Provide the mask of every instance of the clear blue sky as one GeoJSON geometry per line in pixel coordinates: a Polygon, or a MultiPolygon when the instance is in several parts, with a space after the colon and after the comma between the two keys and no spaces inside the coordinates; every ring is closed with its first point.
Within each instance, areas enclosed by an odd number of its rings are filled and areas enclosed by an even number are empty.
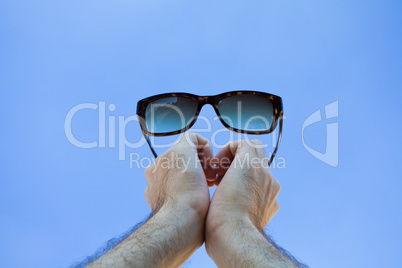
{"type": "MultiPolygon", "coordinates": [[[[282,142],[278,154],[286,159],[286,168],[271,171],[282,185],[279,201],[281,208],[266,229],[277,242],[312,267],[399,267],[402,242],[402,189],[400,162],[401,137],[402,33],[401,1],[190,1],[20,1],[2,0],[0,4],[0,87],[1,91],[0,208],[0,267],[65,267],[92,253],[107,240],[122,233],[147,216],[150,211],[143,197],[146,184],[143,169],[130,169],[128,160],[119,161],[117,148],[80,149],[74,146],[67,140],[64,130],[64,121],[69,109],[80,103],[115,103],[116,109],[105,116],[133,116],[138,99],[158,93],[180,91],[206,95],[237,89],[253,89],[277,94],[283,98],[286,117],[282,142]],[[305,142],[315,150],[325,151],[326,123],[339,123],[339,166],[332,167],[313,157],[303,146],[301,135],[303,122],[313,113],[334,101],[339,101],[339,116],[312,125],[305,130],[305,142]]],[[[96,141],[98,137],[97,111],[84,110],[73,120],[73,134],[82,141],[96,141]]],[[[185,267],[215,267],[202,247],[187,263],[185,267]]],[[[140,129],[136,122],[127,124],[126,135],[131,141],[140,140],[140,129]]],[[[151,158],[150,150],[144,146],[138,149],[127,149],[126,154],[135,153],[151,158]]],[[[209,106],[201,114],[213,115],[209,106]]]]}

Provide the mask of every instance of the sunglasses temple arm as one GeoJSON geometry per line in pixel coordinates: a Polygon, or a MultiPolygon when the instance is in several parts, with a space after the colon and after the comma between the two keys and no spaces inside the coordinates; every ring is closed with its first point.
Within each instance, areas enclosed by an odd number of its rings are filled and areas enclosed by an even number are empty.
{"type": "Polygon", "coordinates": [[[158,156],[152,146],[148,135],[146,135],[143,131],[143,135],[146,140],[149,147],[153,154],[156,159],[158,156]]]}
{"type": "Polygon", "coordinates": [[[275,150],[274,150],[268,163],[268,166],[270,166],[275,156],[279,146],[281,139],[282,133],[283,117],[283,113],[282,111],[279,117],[279,133],[277,141],[277,144],[275,150]]]}

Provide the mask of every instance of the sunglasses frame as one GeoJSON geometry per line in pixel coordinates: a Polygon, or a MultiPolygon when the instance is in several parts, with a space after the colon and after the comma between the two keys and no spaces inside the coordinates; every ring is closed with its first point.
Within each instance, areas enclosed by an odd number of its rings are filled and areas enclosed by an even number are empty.
{"type": "Polygon", "coordinates": [[[137,114],[142,132],[152,152],[156,159],[157,155],[150,143],[148,136],[169,136],[179,134],[184,132],[191,128],[195,123],[201,110],[204,105],[208,104],[212,105],[222,124],[228,129],[239,133],[259,135],[271,133],[276,127],[278,123],[280,128],[277,145],[270,159],[269,164],[270,164],[278,148],[281,139],[283,119],[283,106],[281,97],[269,93],[254,91],[231,91],[216,95],[208,96],[200,96],[193,94],[181,92],[158,94],[138,101],[137,106],[137,114]],[[260,96],[271,100],[273,107],[273,120],[270,129],[262,131],[251,131],[239,129],[229,126],[222,118],[219,112],[219,102],[226,98],[240,95],[245,95],[260,96]],[[198,104],[197,110],[193,120],[185,127],[176,131],[164,133],[154,133],[147,130],[145,118],[145,112],[148,105],[154,101],[170,97],[180,97],[194,99],[198,104]]]}

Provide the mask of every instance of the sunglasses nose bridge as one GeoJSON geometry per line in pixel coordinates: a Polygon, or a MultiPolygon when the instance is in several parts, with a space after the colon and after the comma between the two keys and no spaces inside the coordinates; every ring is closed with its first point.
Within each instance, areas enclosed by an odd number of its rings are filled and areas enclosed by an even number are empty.
{"type": "Polygon", "coordinates": [[[204,97],[200,97],[199,101],[202,105],[209,104],[213,106],[214,106],[215,99],[214,96],[202,96],[204,97]]]}
{"type": "Polygon", "coordinates": [[[207,104],[211,105],[214,109],[215,107],[215,101],[214,96],[204,96],[202,97],[199,98],[200,107],[201,105],[200,109],[200,111],[202,107],[207,104]]]}

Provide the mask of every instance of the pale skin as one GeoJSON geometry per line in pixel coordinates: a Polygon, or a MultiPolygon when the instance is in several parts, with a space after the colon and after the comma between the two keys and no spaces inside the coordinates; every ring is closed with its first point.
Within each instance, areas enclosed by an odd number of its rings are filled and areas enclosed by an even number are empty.
{"type": "Polygon", "coordinates": [[[187,133],[184,137],[166,153],[158,157],[153,165],[147,168],[145,172],[148,185],[144,193],[147,202],[152,209],[153,215],[146,223],[107,253],[91,263],[86,267],[180,267],[204,242],[208,254],[219,267],[305,267],[277,246],[263,233],[263,229],[279,208],[276,198],[280,189],[280,183],[271,175],[264,150],[259,141],[236,141],[225,145],[214,158],[208,140],[196,134],[187,133]],[[208,186],[218,185],[211,201],[208,186]]]}

